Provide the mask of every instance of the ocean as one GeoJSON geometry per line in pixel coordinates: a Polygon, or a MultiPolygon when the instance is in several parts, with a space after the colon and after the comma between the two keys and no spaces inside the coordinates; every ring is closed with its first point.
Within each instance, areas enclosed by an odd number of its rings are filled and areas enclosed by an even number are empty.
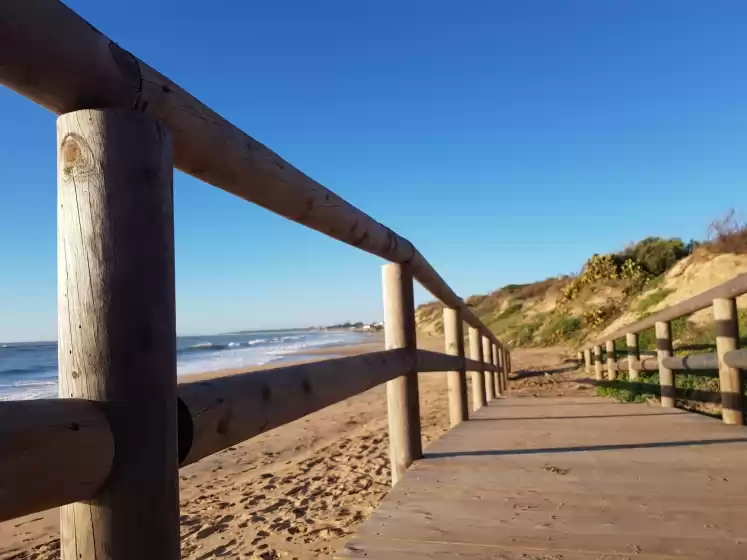
{"type": "MultiPolygon", "coordinates": [[[[179,375],[212,371],[230,368],[237,368],[298,360],[310,357],[303,352],[315,349],[367,342],[368,334],[348,331],[329,331],[285,330],[281,331],[254,331],[205,336],[183,336],[177,338],[177,370],[179,375]]],[[[0,400],[18,400],[57,397],[57,342],[0,343],[0,400]]]]}

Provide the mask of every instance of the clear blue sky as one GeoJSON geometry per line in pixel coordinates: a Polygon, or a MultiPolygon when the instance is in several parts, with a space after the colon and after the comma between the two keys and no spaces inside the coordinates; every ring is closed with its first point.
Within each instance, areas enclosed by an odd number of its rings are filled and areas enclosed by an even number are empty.
{"type": "MultiPolygon", "coordinates": [[[[462,296],[578,270],[589,254],[614,250],[646,235],[704,238],[708,223],[731,207],[744,211],[747,173],[747,75],[745,71],[747,4],[741,0],[517,1],[254,1],[70,0],[68,4],[104,32],[319,181],[411,240],[462,296]]],[[[315,233],[179,173],[175,176],[178,322],[179,333],[307,325],[349,319],[380,319],[380,260],[315,233]]],[[[0,160],[4,172],[0,186],[0,340],[56,338],[55,155],[55,116],[8,90],[0,89],[0,113],[4,132],[0,160]]],[[[431,299],[421,289],[418,301],[431,299]]]]}

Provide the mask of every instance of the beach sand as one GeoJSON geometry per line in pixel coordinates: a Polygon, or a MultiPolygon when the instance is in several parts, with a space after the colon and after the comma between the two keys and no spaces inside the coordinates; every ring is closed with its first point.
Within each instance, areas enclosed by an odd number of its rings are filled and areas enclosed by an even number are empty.
{"type": "MultiPolygon", "coordinates": [[[[182,557],[191,560],[214,558],[298,559],[329,558],[376,506],[390,487],[385,386],[380,386],[207,458],[181,470],[181,521],[182,557]]],[[[0,559],[49,559],[59,557],[57,509],[0,524],[0,559]]],[[[424,446],[448,429],[446,381],[443,374],[420,374],[421,417],[424,446]]],[[[330,354],[349,355],[383,349],[383,339],[379,337],[368,344],[324,349],[316,352],[321,360],[330,354]]],[[[530,376],[520,386],[529,394],[551,394],[564,385],[540,376],[530,376]]],[[[531,357],[530,361],[556,368],[560,360],[558,352],[547,352],[531,357]]],[[[418,342],[420,348],[442,351],[442,339],[422,336],[418,342]]],[[[224,375],[232,372],[222,371],[183,379],[224,375]]],[[[515,369],[522,366],[521,355],[515,357],[515,369]]],[[[571,391],[586,390],[582,383],[571,391]]]]}

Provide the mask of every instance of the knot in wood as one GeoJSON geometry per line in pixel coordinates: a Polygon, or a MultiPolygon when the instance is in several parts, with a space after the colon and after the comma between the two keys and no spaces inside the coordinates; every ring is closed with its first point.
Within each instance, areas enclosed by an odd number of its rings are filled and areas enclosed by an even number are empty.
{"type": "Polygon", "coordinates": [[[61,145],[61,155],[60,159],[62,167],[62,176],[63,180],[68,181],[76,177],[85,176],[93,171],[93,156],[90,149],[84,139],[74,134],[69,134],[64,139],[61,145]]]}

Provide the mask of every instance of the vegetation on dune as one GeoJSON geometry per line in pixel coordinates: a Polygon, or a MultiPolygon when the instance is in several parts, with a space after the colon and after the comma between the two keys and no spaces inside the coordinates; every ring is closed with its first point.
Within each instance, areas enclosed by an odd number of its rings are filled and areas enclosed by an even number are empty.
{"type": "MultiPolygon", "coordinates": [[[[667,273],[684,258],[691,256],[698,263],[724,253],[747,254],[747,226],[736,219],[734,212],[729,212],[725,217],[712,223],[709,229],[709,238],[706,242],[684,241],[678,238],[648,237],[615,253],[592,255],[578,274],[557,276],[533,283],[508,285],[487,294],[474,295],[466,299],[466,304],[497,335],[513,346],[545,346],[559,344],[577,345],[593,337],[625,314],[631,320],[644,318],[652,313],[674,292],[671,280],[666,283],[667,273]]],[[[672,323],[674,338],[684,344],[696,345],[706,340],[713,343],[713,333],[706,328],[681,318],[672,323]]],[[[417,308],[417,319],[419,327],[430,332],[442,332],[442,306],[436,302],[417,308]]],[[[642,348],[653,348],[654,340],[653,332],[640,334],[642,348]]],[[[624,341],[617,341],[619,348],[624,351],[624,341]]]]}

